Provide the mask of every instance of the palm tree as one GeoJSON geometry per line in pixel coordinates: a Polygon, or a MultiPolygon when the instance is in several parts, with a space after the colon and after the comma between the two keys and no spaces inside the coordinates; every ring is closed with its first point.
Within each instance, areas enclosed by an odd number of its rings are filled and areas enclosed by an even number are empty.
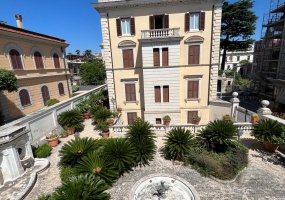
{"type": "Polygon", "coordinates": [[[91,60],[92,60],[93,54],[92,56],[92,51],[90,49],[86,49],[88,50],[85,50],[84,55],[86,63],[87,62],[91,60]]]}
{"type": "Polygon", "coordinates": [[[155,135],[151,128],[152,127],[149,122],[146,122],[141,120],[137,120],[131,125],[129,125],[128,129],[129,129],[126,135],[126,136],[132,144],[136,149],[137,153],[136,158],[136,163],[140,165],[140,167],[142,166],[149,165],[149,161],[153,160],[156,150],[155,139],[155,135]]]}
{"type": "Polygon", "coordinates": [[[181,161],[184,157],[186,155],[192,150],[196,143],[195,142],[194,135],[188,130],[179,127],[172,130],[168,133],[167,133],[165,141],[165,157],[169,159],[178,160],[180,160],[181,161]]]}
{"type": "Polygon", "coordinates": [[[110,195],[104,192],[105,190],[109,189],[109,186],[100,177],[92,175],[88,175],[86,174],[84,175],[80,175],[76,177],[72,177],[71,179],[66,182],[63,182],[61,186],[57,188],[51,197],[51,200],[102,200],[106,200],[110,199],[110,195]]]}

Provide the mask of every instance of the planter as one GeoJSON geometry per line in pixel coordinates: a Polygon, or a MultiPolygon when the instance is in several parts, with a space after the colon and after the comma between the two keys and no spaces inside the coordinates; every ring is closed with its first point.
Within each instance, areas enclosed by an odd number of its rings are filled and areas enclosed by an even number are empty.
{"type": "Polygon", "coordinates": [[[75,128],[67,128],[67,131],[69,135],[71,135],[75,133],[75,128]]]}
{"type": "Polygon", "coordinates": [[[56,138],[46,139],[46,140],[51,147],[54,147],[58,145],[59,137],[54,137],[56,138]]]}
{"type": "Polygon", "coordinates": [[[264,146],[267,151],[274,152],[278,149],[279,145],[280,144],[273,144],[267,141],[264,141],[264,146]]]}
{"type": "Polygon", "coordinates": [[[195,124],[199,124],[200,120],[193,120],[194,125],[195,124]]]}
{"type": "Polygon", "coordinates": [[[84,120],[85,119],[89,119],[90,117],[90,113],[88,111],[87,113],[83,113],[84,120]]]}
{"type": "Polygon", "coordinates": [[[112,119],[108,120],[107,122],[109,126],[113,126],[114,122],[114,120],[112,119]]]}
{"type": "Polygon", "coordinates": [[[109,138],[109,132],[105,132],[105,134],[103,131],[102,136],[104,138],[109,138]]]}
{"type": "Polygon", "coordinates": [[[123,108],[117,108],[118,113],[121,113],[122,109],[123,108]]]}
{"type": "Polygon", "coordinates": [[[251,117],[251,123],[255,124],[256,123],[259,121],[259,118],[253,117],[251,117]]]}
{"type": "Polygon", "coordinates": [[[164,120],[164,125],[169,126],[170,124],[170,120],[164,120]]]}

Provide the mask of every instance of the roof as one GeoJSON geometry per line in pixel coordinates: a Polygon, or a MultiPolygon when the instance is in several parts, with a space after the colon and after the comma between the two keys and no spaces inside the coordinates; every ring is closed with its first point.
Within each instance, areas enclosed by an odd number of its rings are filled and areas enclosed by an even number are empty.
{"type": "Polygon", "coordinates": [[[13,33],[30,37],[41,39],[53,42],[55,42],[63,44],[68,45],[68,43],[66,43],[64,39],[59,38],[43,34],[31,31],[25,29],[19,28],[12,26],[7,25],[5,24],[1,24],[0,22],[0,30],[9,32],[13,33]]]}

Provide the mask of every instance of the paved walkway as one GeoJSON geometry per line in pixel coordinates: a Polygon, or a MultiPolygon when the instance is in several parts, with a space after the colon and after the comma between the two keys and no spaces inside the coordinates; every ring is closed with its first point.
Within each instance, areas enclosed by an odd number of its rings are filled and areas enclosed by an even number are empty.
{"type": "MultiPolygon", "coordinates": [[[[203,177],[189,166],[176,165],[171,162],[166,160],[157,152],[154,160],[149,166],[141,168],[136,168],[131,172],[121,177],[108,192],[109,192],[114,200],[127,200],[132,187],[137,181],[145,176],[155,173],[163,173],[174,174],[183,178],[193,185],[202,200],[268,200],[285,200],[285,158],[276,153],[272,154],[264,152],[261,144],[248,135],[244,135],[241,139],[241,142],[245,144],[250,148],[249,153],[249,164],[245,171],[244,170],[234,183],[221,183],[207,177],[203,177]]],[[[50,168],[38,175],[38,180],[30,194],[25,198],[28,200],[36,199],[39,195],[44,194],[51,193],[56,187],[60,185],[59,170],[57,164],[59,160],[58,151],[64,143],[73,138],[73,136],[68,136],[70,137],[61,139],[61,144],[54,148],[52,154],[49,158],[51,163],[50,168]]],[[[85,128],[80,137],[87,137],[100,138],[98,131],[94,130],[94,126],[91,124],[91,120],[85,120],[85,128]]],[[[157,140],[157,146],[160,147],[163,145],[163,141],[160,136],[157,140]]]]}

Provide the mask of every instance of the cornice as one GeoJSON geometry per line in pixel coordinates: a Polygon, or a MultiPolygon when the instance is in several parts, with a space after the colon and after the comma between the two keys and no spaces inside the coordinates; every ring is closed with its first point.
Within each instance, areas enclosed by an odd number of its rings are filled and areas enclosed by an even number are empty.
{"type": "Polygon", "coordinates": [[[221,3],[224,1],[222,0],[123,0],[119,1],[115,1],[103,2],[93,3],[92,6],[99,12],[120,8],[128,8],[141,6],[145,6],[162,5],[181,4],[188,2],[199,3],[213,3],[213,4],[217,3],[221,3]]]}

